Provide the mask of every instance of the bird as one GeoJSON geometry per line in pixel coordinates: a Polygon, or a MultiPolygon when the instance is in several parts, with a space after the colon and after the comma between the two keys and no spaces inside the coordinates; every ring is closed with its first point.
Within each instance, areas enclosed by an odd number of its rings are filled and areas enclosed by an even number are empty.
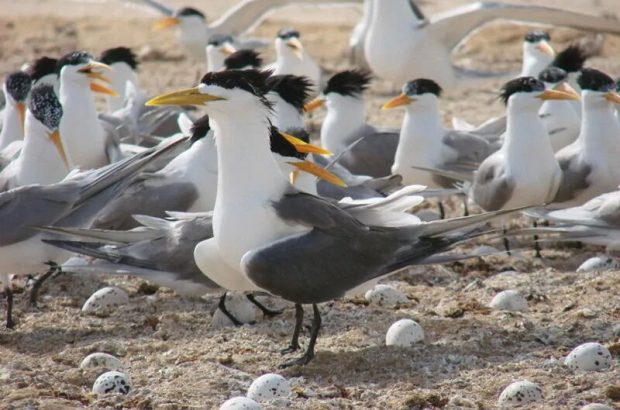
{"type": "Polygon", "coordinates": [[[142,92],[139,87],[137,73],[138,62],[137,57],[131,48],[121,46],[107,49],[102,52],[97,60],[98,61],[111,67],[108,74],[110,81],[110,87],[118,96],[109,95],[105,95],[108,112],[112,113],[124,107],[127,96],[126,88],[128,82],[132,83],[134,89],[138,92],[142,92]]]}
{"type": "Polygon", "coordinates": [[[69,173],[68,162],[59,132],[59,126],[63,113],[63,109],[55,94],[53,86],[45,83],[34,85],[31,93],[26,114],[25,138],[19,156],[0,172],[0,192],[26,185],[37,184],[47,185],[61,181],[69,173]]]}
{"type": "Polygon", "coordinates": [[[42,83],[54,86],[54,91],[58,93],[59,84],[58,81],[58,75],[56,72],[57,59],[48,56],[44,56],[35,60],[30,64],[27,67],[25,71],[30,75],[33,86],[42,83]]]}
{"type": "Polygon", "coordinates": [[[13,142],[23,140],[24,134],[24,126],[26,105],[32,83],[31,77],[26,73],[19,70],[8,75],[3,84],[3,91],[6,98],[6,103],[3,114],[2,128],[0,132],[0,150],[5,148],[13,142]]]}
{"type": "Polygon", "coordinates": [[[224,67],[224,60],[236,51],[237,51],[233,45],[234,41],[232,36],[215,33],[209,37],[206,49],[206,63],[207,71],[221,71],[224,67]]]}
{"type": "Polygon", "coordinates": [[[417,7],[413,8],[409,0],[372,0],[372,12],[364,43],[365,56],[370,68],[375,75],[394,84],[402,84],[413,78],[426,78],[434,80],[444,88],[452,90],[464,85],[472,80],[497,76],[496,73],[478,72],[455,66],[451,60],[452,51],[480,26],[497,19],[565,26],[588,31],[620,33],[620,28],[615,20],[576,12],[535,5],[524,5],[495,2],[482,2],[469,4],[426,18],[417,7]]]}
{"type": "Polygon", "coordinates": [[[229,70],[234,69],[257,69],[261,67],[263,63],[263,61],[259,53],[254,50],[250,49],[242,49],[236,51],[228,56],[224,60],[224,65],[225,69],[229,70]]]}
{"type": "Polygon", "coordinates": [[[63,108],[63,114],[60,125],[60,132],[70,167],[97,168],[112,162],[120,157],[120,153],[116,144],[107,138],[103,128],[98,119],[93,92],[116,96],[116,92],[94,80],[110,83],[109,79],[101,71],[109,71],[110,67],[100,62],[96,62],[90,54],[82,51],[76,51],[65,55],[58,61],[56,69],[60,79],[59,99],[63,108]]]}
{"type": "Polygon", "coordinates": [[[550,39],[549,33],[544,31],[532,31],[525,34],[522,49],[523,49],[522,66],[521,72],[518,77],[527,77],[529,76],[537,78],[541,72],[543,70],[553,63],[555,52],[549,43],[550,39]]]}
{"type": "Polygon", "coordinates": [[[328,81],[320,96],[306,104],[305,111],[310,112],[324,105],[327,109],[327,114],[321,126],[321,145],[337,155],[341,155],[338,162],[354,174],[366,175],[374,177],[382,177],[390,175],[395,153],[398,145],[399,131],[394,129],[380,129],[366,123],[363,96],[363,92],[368,88],[371,77],[367,72],[355,69],[342,71],[332,76],[328,81]]]}
{"type": "Polygon", "coordinates": [[[293,133],[297,130],[301,129],[305,129],[304,118],[304,107],[310,97],[312,90],[312,82],[306,77],[288,74],[286,75],[271,75],[266,81],[266,85],[269,90],[266,95],[267,99],[271,102],[273,107],[272,114],[270,118],[274,126],[283,131],[289,133],[293,133]]]}
{"type": "Polygon", "coordinates": [[[280,75],[289,74],[307,77],[313,84],[313,92],[319,89],[321,82],[322,69],[308,53],[304,47],[300,39],[300,32],[292,28],[283,28],[278,31],[275,41],[276,61],[270,65],[266,69],[272,69],[274,75],[280,75]]]}
{"type": "Polygon", "coordinates": [[[3,234],[0,238],[0,277],[3,283],[8,303],[6,326],[10,329],[14,324],[12,317],[12,294],[10,289],[9,274],[27,275],[49,269],[34,286],[30,301],[34,304],[40,283],[56,271],[70,254],[57,248],[40,242],[46,236],[35,229],[36,225],[55,225],[72,227],[89,225],[99,210],[124,187],[131,176],[159,157],[172,153],[185,139],[181,138],[167,143],[160,147],[150,149],[134,156],[99,169],[81,172],[75,171],[58,183],[49,185],[34,184],[24,186],[0,193],[0,230],[3,234]]]}
{"type": "Polygon", "coordinates": [[[461,172],[474,172],[482,161],[499,148],[483,138],[471,133],[445,128],[439,115],[438,102],[443,90],[435,81],[428,79],[416,79],[405,84],[400,95],[385,103],[382,109],[391,109],[402,106],[406,108],[391,172],[402,176],[405,184],[421,184],[431,188],[452,188],[455,181],[413,167],[419,167],[443,169],[461,172]]]}
{"type": "MultiPolygon", "coordinates": [[[[213,217],[214,237],[195,246],[194,257],[199,268],[215,282],[227,289],[238,286],[242,291],[263,290],[296,304],[312,304],[314,315],[311,337],[306,353],[298,359],[287,362],[284,366],[307,364],[314,356],[314,348],[321,324],[321,317],[317,304],[343,296],[347,291],[406,266],[432,258],[437,253],[445,251],[457,242],[468,237],[471,228],[499,215],[494,213],[422,225],[408,214],[382,213],[367,207],[345,207],[315,196],[295,190],[284,176],[269,149],[269,132],[265,122],[268,117],[269,103],[261,92],[269,72],[247,71],[209,72],[201,79],[199,86],[155,97],[149,104],[190,104],[202,106],[209,116],[215,132],[219,163],[218,192],[213,217]],[[238,166],[240,158],[245,158],[243,167],[238,166]],[[241,114],[244,119],[243,124],[236,120],[241,114]]],[[[303,318],[298,317],[290,350],[295,350],[303,318]]]]}
{"type": "Polygon", "coordinates": [[[551,206],[563,208],[577,206],[603,193],[615,191],[620,183],[620,170],[617,165],[617,159],[620,155],[620,125],[615,116],[615,106],[620,103],[620,96],[616,91],[614,80],[606,74],[593,68],[583,68],[577,80],[578,84],[581,89],[582,119],[579,135],[574,142],[557,152],[556,157],[561,169],[562,175],[560,184],[551,206]]]}

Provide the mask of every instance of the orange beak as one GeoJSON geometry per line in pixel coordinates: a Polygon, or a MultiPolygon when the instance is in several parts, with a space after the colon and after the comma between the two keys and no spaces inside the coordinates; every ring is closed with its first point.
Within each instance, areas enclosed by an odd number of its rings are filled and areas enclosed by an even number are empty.
{"type": "Polygon", "coordinates": [[[17,111],[19,116],[22,133],[23,136],[25,132],[25,104],[21,102],[20,102],[16,104],[17,111]]]}
{"type": "Polygon", "coordinates": [[[400,95],[392,99],[385,103],[382,107],[383,110],[392,109],[401,106],[407,105],[417,100],[410,97],[403,93],[400,94],[400,95]]]}
{"type": "Polygon", "coordinates": [[[61,140],[61,138],[58,129],[51,134],[49,138],[53,143],[62,159],[67,169],[69,169],[69,165],[65,150],[61,140]]]}
{"type": "Polygon", "coordinates": [[[325,104],[325,99],[320,97],[318,97],[304,105],[304,111],[307,112],[311,112],[321,107],[325,104]]]}
{"type": "Polygon", "coordinates": [[[169,16],[162,19],[158,21],[153,25],[153,29],[158,30],[162,30],[168,28],[173,27],[179,24],[180,23],[180,19],[176,17],[169,16]]]}
{"type": "Polygon", "coordinates": [[[115,97],[118,97],[119,95],[117,92],[107,87],[96,82],[92,82],[91,81],[90,86],[91,91],[98,93],[115,97]]]}
{"type": "Polygon", "coordinates": [[[546,41],[541,41],[535,48],[545,54],[547,54],[551,56],[553,56],[555,55],[555,51],[554,50],[546,41]]]}
{"type": "Polygon", "coordinates": [[[291,173],[290,178],[291,183],[294,183],[297,177],[296,171],[302,171],[308,173],[326,181],[335,185],[342,187],[347,187],[346,183],[341,179],[329,171],[311,162],[307,161],[300,161],[296,162],[287,162],[298,169],[291,173]]]}
{"type": "Polygon", "coordinates": [[[224,44],[222,48],[220,50],[221,53],[228,56],[236,52],[237,51],[232,45],[228,44],[224,44]]]}

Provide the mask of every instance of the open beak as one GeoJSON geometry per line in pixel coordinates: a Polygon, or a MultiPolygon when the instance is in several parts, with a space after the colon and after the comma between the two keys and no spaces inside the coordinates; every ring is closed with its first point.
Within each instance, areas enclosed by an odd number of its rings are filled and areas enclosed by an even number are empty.
{"type": "Polygon", "coordinates": [[[555,52],[553,48],[545,41],[541,42],[535,48],[545,54],[547,54],[551,56],[555,56],[555,52]]]}
{"type": "Polygon", "coordinates": [[[221,47],[220,52],[227,56],[228,56],[236,52],[237,50],[230,44],[224,44],[222,48],[221,47]]]}
{"type": "Polygon", "coordinates": [[[111,96],[116,97],[120,96],[117,92],[105,86],[95,82],[91,82],[90,84],[90,88],[93,92],[111,96]]]}
{"type": "Polygon", "coordinates": [[[580,97],[578,92],[567,82],[561,82],[553,88],[555,90],[565,92],[567,93],[576,95],[580,97]]]}
{"type": "Polygon", "coordinates": [[[307,112],[311,112],[324,105],[325,103],[325,99],[320,97],[318,97],[304,105],[304,111],[307,112]]]}
{"type": "Polygon", "coordinates": [[[153,25],[153,29],[157,30],[161,30],[178,25],[180,23],[180,19],[176,17],[169,16],[162,19],[158,21],[153,25]]]}
{"type": "Polygon", "coordinates": [[[291,173],[290,179],[292,184],[296,180],[297,176],[295,173],[297,170],[305,172],[315,176],[328,182],[341,187],[345,187],[347,186],[344,181],[329,171],[311,162],[307,161],[299,161],[295,162],[287,162],[298,169],[291,173]]]}
{"type": "Polygon", "coordinates": [[[19,101],[16,105],[16,107],[18,112],[22,133],[22,135],[24,135],[25,129],[25,110],[26,108],[24,103],[20,102],[19,101]]]}
{"type": "Polygon", "coordinates": [[[411,103],[412,102],[416,101],[415,99],[410,97],[403,93],[400,94],[400,95],[392,99],[385,103],[382,107],[383,110],[392,109],[401,106],[407,105],[411,103]]]}
{"type": "Polygon", "coordinates": [[[58,130],[57,130],[53,132],[52,132],[49,137],[51,141],[52,141],[65,165],[67,169],[69,169],[69,165],[65,150],[61,140],[60,135],[58,130]]]}
{"type": "Polygon", "coordinates": [[[193,88],[186,89],[164,94],[151,99],[144,104],[148,106],[183,105],[192,105],[201,106],[208,102],[213,101],[223,100],[226,98],[207,94],[200,93],[197,86],[193,88]]]}
{"type": "Polygon", "coordinates": [[[606,101],[607,100],[616,104],[620,104],[620,94],[619,94],[615,91],[611,91],[605,94],[606,101]]]}
{"type": "Polygon", "coordinates": [[[291,135],[286,133],[280,132],[280,135],[284,138],[295,147],[296,151],[303,153],[310,153],[329,156],[334,154],[331,151],[315,145],[307,143],[304,141],[291,135]]]}
{"type": "Polygon", "coordinates": [[[287,47],[291,48],[296,57],[301,60],[303,59],[303,46],[299,39],[297,38],[290,38],[286,43],[287,47]]]}
{"type": "Polygon", "coordinates": [[[569,92],[557,90],[553,89],[554,90],[546,90],[536,97],[542,100],[579,100],[580,96],[575,92],[569,92]]]}
{"type": "MultiPolygon", "coordinates": [[[[92,80],[98,80],[108,84],[112,81],[107,77],[101,73],[101,70],[111,70],[112,68],[108,65],[100,62],[92,61],[85,66],[79,69],[78,72],[82,73],[92,80]]],[[[96,81],[91,81],[90,85],[90,89],[94,92],[112,96],[120,96],[117,92],[105,86],[95,82],[96,81]]]]}

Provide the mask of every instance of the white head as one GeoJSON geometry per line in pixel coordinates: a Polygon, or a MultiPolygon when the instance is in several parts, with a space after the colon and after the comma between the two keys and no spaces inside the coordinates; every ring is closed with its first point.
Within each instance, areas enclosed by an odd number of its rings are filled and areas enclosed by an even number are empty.
{"type": "Polygon", "coordinates": [[[407,110],[411,112],[432,110],[433,112],[437,112],[438,99],[443,91],[441,87],[433,80],[421,78],[411,81],[405,84],[400,95],[385,103],[382,108],[385,109],[392,109],[401,106],[405,106],[407,110]]]}
{"type": "Polygon", "coordinates": [[[275,40],[275,47],[278,58],[278,60],[288,60],[292,59],[303,60],[304,52],[303,45],[300,40],[300,34],[297,30],[289,28],[284,28],[279,31],[275,40]]]}
{"type": "Polygon", "coordinates": [[[589,68],[582,69],[577,81],[582,91],[582,96],[584,107],[589,108],[600,108],[607,109],[612,107],[617,104],[620,104],[620,96],[616,89],[616,84],[612,78],[606,74],[598,70],[589,68]]]}
{"type": "Polygon", "coordinates": [[[57,62],[57,71],[59,74],[61,85],[61,92],[64,92],[62,88],[69,87],[90,88],[92,91],[114,96],[119,96],[116,92],[96,81],[97,80],[110,84],[111,80],[102,73],[106,71],[112,70],[108,65],[94,61],[93,57],[87,53],[79,51],[75,51],[64,56],[57,62]]]}
{"type": "Polygon", "coordinates": [[[207,71],[219,71],[223,69],[225,59],[236,51],[235,47],[233,45],[234,40],[231,36],[218,34],[215,34],[210,37],[206,47],[207,61],[207,71]]]}
{"type": "Polygon", "coordinates": [[[532,77],[520,77],[507,82],[503,87],[499,98],[511,109],[516,109],[522,111],[533,111],[537,114],[543,101],[548,100],[578,100],[580,96],[573,92],[558,90],[545,89],[545,83],[532,77]]]}
{"type": "Polygon", "coordinates": [[[176,10],[173,15],[164,18],[155,23],[154,27],[156,30],[160,30],[173,27],[178,27],[181,31],[192,32],[198,30],[204,30],[206,23],[206,18],[204,14],[195,8],[189,7],[183,7],[183,8],[176,10]]]}
{"type": "Polygon", "coordinates": [[[523,47],[523,59],[525,64],[531,61],[535,61],[540,62],[543,67],[548,65],[553,61],[555,54],[554,49],[549,45],[550,37],[547,32],[539,31],[534,31],[526,34],[524,38],[523,47]]]}

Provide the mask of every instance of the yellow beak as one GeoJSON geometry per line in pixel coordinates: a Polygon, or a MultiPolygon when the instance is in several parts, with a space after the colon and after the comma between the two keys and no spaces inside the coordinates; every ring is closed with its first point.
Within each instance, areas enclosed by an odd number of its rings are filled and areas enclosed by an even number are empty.
{"type": "Polygon", "coordinates": [[[98,93],[115,97],[118,97],[119,95],[117,92],[105,86],[95,82],[90,82],[90,87],[91,91],[98,93]]]}
{"type": "Polygon", "coordinates": [[[324,105],[325,101],[322,97],[318,97],[304,105],[304,111],[307,112],[311,112],[324,105]]]}
{"type": "Polygon", "coordinates": [[[222,48],[220,50],[221,53],[228,56],[236,52],[237,50],[232,45],[228,44],[224,44],[222,48]]]}
{"type": "Polygon", "coordinates": [[[49,137],[51,141],[52,141],[56,148],[67,169],[69,169],[69,165],[65,150],[61,140],[61,138],[58,130],[57,130],[53,132],[52,132],[49,137]]]}
{"type": "Polygon", "coordinates": [[[543,100],[579,100],[580,96],[575,92],[569,92],[557,90],[546,90],[536,97],[543,100]]]}
{"type": "Polygon", "coordinates": [[[162,19],[158,21],[153,25],[153,29],[158,30],[160,30],[175,26],[179,24],[180,23],[180,19],[176,17],[169,16],[162,19]]]}
{"type": "Polygon", "coordinates": [[[24,135],[25,129],[25,104],[20,102],[16,104],[16,107],[18,112],[22,133],[22,135],[24,135]]]}
{"type": "Polygon", "coordinates": [[[200,93],[197,86],[193,88],[186,89],[164,94],[151,99],[144,104],[147,106],[180,105],[195,105],[199,106],[211,101],[223,100],[226,98],[200,93]]]}
{"type": "MultiPolygon", "coordinates": [[[[110,84],[111,80],[100,72],[100,70],[111,70],[111,67],[105,64],[96,61],[92,61],[77,71],[85,75],[89,78],[93,80],[99,80],[106,83],[110,84]]],[[[105,86],[99,84],[94,81],[90,83],[90,89],[95,92],[100,93],[107,95],[114,96],[120,95],[115,91],[105,86]]]]}
{"type": "Polygon", "coordinates": [[[560,83],[554,87],[554,90],[566,92],[567,93],[576,95],[580,97],[579,93],[567,82],[562,82],[560,83]]]}
{"type": "Polygon", "coordinates": [[[301,60],[303,59],[303,46],[299,39],[297,38],[290,38],[286,43],[287,47],[291,48],[296,57],[301,60]]]}
{"type": "MultiPolygon", "coordinates": [[[[289,162],[287,163],[295,167],[299,170],[308,173],[326,181],[333,184],[341,187],[345,187],[347,186],[344,181],[329,171],[311,162],[307,161],[299,161],[297,162],[289,162]]],[[[293,184],[297,177],[297,175],[295,175],[295,171],[292,171],[290,178],[293,184]]]]}
{"type": "Polygon", "coordinates": [[[613,91],[611,91],[607,93],[606,92],[605,97],[607,100],[616,104],[620,104],[620,96],[617,92],[613,91]]]}
{"type": "Polygon", "coordinates": [[[280,135],[293,145],[298,152],[303,153],[312,153],[329,156],[334,154],[331,151],[315,145],[307,143],[304,141],[289,134],[280,131],[280,135]]]}
{"type": "Polygon", "coordinates": [[[536,50],[537,49],[543,53],[552,56],[556,55],[555,54],[555,52],[553,48],[545,41],[541,42],[536,46],[536,50]]]}
{"type": "Polygon", "coordinates": [[[401,106],[407,105],[417,100],[410,97],[403,93],[400,94],[400,95],[392,99],[385,103],[382,107],[383,110],[392,109],[401,106]]]}

